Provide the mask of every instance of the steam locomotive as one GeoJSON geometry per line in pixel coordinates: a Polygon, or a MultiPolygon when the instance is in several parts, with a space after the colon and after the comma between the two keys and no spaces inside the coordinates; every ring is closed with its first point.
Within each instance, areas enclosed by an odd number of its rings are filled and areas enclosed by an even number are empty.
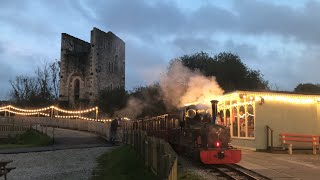
{"type": "Polygon", "coordinates": [[[171,144],[174,149],[179,153],[182,153],[192,158],[205,164],[231,164],[238,163],[241,159],[241,151],[232,147],[230,143],[230,132],[228,127],[216,123],[217,117],[217,105],[218,101],[214,100],[211,103],[212,107],[202,104],[195,104],[186,106],[177,111],[160,116],[145,119],[133,122],[133,129],[140,129],[146,131],[148,135],[159,137],[164,139],[171,144]]]}

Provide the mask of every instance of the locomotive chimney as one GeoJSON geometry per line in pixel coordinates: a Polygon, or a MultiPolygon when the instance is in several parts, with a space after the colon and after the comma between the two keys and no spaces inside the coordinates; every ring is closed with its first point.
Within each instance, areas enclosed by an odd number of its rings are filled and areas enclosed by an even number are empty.
{"type": "Polygon", "coordinates": [[[217,109],[217,105],[219,101],[215,100],[211,100],[213,101],[210,101],[212,105],[212,119],[215,124],[216,124],[216,119],[218,114],[217,109]]]}

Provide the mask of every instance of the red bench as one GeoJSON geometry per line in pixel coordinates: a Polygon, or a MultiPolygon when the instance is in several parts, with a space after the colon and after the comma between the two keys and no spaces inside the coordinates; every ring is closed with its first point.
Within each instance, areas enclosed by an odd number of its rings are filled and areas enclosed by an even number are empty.
{"type": "MultiPolygon", "coordinates": [[[[293,144],[299,144],[304,143],[308,144],[312,147],[313,151],[313,154],[316,154],[317,148],[318,146],[319,148],[319,136],[315,135],[296,134],[283,133],[280,134],[280,139],[282,143],[282,145],[286,145],[288,146],[289,154],[292,154],[292,148],[293,144]]],[[[285,147],[284,148],[285,150],[285,147]]]]}

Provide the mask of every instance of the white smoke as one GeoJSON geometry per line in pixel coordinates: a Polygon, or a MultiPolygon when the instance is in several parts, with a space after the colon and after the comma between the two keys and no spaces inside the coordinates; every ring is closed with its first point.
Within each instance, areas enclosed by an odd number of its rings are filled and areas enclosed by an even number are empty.
{"type": "Polygon", "coordinates": [[[146,105],[145,103],[138,99],[134,97],[130,97],[128,100],[126,107],[114,113],[118,116],[121,117],[127,117],[131,119],[133,119],[135,118],[142,113],[143,109],[146,105]]]}
{"type": "Polygon", "coordinates": [[[180,107],[190,103],[199,103],[210,104],[210,100],[217,99],[217,96],[222,95],[223,91],[218,84],[215,79],[215,77],[206,77],[198,71],[192,71],[183,65],[180,60],[175,60],[171,65],[166,74],[161,77],[160,81],[160,85],[163,96],[165,102],[168,107],[180,107]]]}
{"type": "MultiPolygon", "coordinates": [[[[215,79],[215,77],[206,77],[198,71],[192,71],[188,68],[184,66],[180,60],[175,60],[171,65],[166,74],[163,75],[160,80],[161,97],[165,103],[168,109],[185,106],[187,104],[193,103],[210,104],[211,100],[217,99],[217,96],[222,95],[223,91],[218,84],[215,79]]],[[[154,100],[148,93],[143,93],[144,101],[138,99],[133,97],[130,97],[125,108],[116,112],[116,115],[123,117],[127,117],[133,119],[140,115],[145,107],[150,106],[154,100]]]]}

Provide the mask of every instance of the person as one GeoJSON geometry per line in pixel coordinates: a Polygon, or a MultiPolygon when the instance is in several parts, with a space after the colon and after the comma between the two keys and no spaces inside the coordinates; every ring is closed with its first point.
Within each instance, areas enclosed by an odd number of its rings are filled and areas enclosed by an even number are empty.
{"type": "Polygon", "coordinates": [[[111,121],[110,134],[110,142],[111,144],[115,144],[117,132],[118,124],[118,118],[116,118],[111,121]]]}

